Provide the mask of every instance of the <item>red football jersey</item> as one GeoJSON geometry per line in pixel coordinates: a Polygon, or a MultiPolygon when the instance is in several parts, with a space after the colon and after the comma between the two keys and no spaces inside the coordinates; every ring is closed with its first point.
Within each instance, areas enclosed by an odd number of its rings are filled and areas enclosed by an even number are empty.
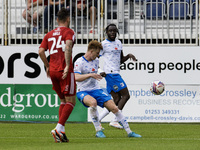
{"type": "MultiPolygon", "coordinates": [[[[69,28],[63,27],[59,27],[47,33],[44,38],[40,46],[42,48],[46,48],[44,49],[49,50],[50,58],[49,64],[50,66],[50,71],[63,71],[66,65],[64,53],[65,49],[65,46],[66,40],[72,40],[74,44],[75,38],[75,34],[73,30],[69,28]]],[[[73,72],[73,68],[72,59],[71,57],[70,63],[69,72],[73,72]]]]}

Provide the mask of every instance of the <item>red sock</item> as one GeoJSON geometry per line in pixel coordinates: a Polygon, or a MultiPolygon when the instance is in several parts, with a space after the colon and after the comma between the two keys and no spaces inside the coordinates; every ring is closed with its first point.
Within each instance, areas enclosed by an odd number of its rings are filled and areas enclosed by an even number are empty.
{"type": "Polygon", "coordinates": [[[59,119],[61,117],[62,111],[65,105],[66,104],[61,102],[59,109],[59,119]]]}
{"type": "Polygon", "coordinates": [[[64,107],[62,111],[61,117],[59,118],[59,122],[58,123],[64,126],[65,124],[65,123],[69,117],[74,107],[74,104],[73,104],[69,102],[67,102],[64,107]]]}

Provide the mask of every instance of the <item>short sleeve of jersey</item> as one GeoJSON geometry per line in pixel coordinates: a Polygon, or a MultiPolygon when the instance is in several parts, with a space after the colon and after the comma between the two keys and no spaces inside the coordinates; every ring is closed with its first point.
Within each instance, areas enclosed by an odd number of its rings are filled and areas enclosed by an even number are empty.
{"type": "Polygon", "coordinates": [[[44,37],[42,42],[39,48],[43,48],[47,50],[48,48],[48,42],[47,38],[48,40],[47,35],[46,33],[45,37],[44,37]]]}
{"type": "Polygon", "coordinates": [[[68,40],[72,40],[74,43],[75,39],[75,35],[74,31],[70,29],[71,30],[67,30],[65,33],[65,41],[68,40]]]}
{"type": "Polygon", "coordinates": [[[82,65],[81,60],[81,58],[80,58],[76,60],[74,64],[74,73],[78,73],[81,74],[82,72],[82,68],[81,70],[82,66],[81,63],[82,65]]]}

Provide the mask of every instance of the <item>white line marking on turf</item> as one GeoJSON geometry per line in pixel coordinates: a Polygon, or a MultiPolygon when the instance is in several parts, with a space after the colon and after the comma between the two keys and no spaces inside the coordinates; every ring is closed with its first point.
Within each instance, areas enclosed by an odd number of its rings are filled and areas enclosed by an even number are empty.
{"type": "MultiPolygon", "coordinates": [[[[108,138],[103,138],[108,140],[111,139],[111,140],[116,139],[121,139],[119,140],[127,139],[125,140],[130,139],[146,140],[178,140],[191,141],[193,140],[200,141],[200,138],[144,138],[146,137],[138,138],[130,138],[126,137],[122,138],[112,138],[106,137],[108,138]]],[[[15,138],[19,139],[30,138],[34,138],[38,139],[39,138],[43,139],[48,138],[46,139],[51,138],[53,137],[0,137],[0,139],[17,139],[15,138]]],[[[95,138],[97,137],[91,138],[70,138],[69,136],[69,139],[84,139],[82,140],[87,139],[102,139],[100,138],[95,138]]]]}

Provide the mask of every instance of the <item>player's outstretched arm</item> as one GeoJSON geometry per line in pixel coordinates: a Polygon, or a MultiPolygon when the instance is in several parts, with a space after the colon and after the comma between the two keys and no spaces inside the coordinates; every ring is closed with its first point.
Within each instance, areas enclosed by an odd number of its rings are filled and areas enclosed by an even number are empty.
{"type": "Polygon", "coordinates": [[[132,54],[129,54],[125,56],[123,54],[123,50],[121,53],[121,64],[128,60],[129,58],[134,61],[137,61],[136,57],[132,54]]]}

